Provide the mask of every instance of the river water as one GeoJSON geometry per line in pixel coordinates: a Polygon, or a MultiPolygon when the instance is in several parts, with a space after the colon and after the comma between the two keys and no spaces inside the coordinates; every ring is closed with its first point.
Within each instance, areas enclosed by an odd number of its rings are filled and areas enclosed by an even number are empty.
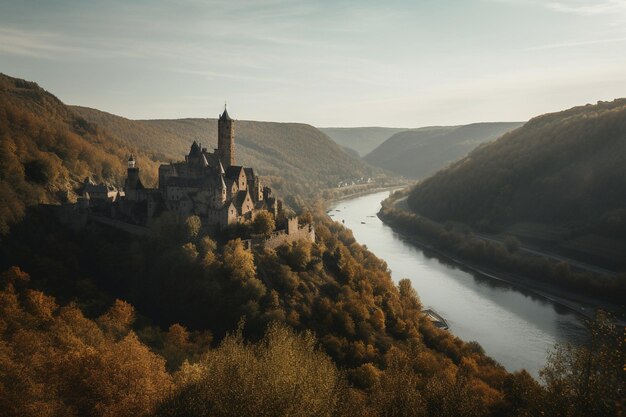
{"type": "Polygon", "coordinates": [[[403,278],[410,278],[425,308],[432,308],[446,319],[453,333],[466,341],[478,341],[488,355],[496,359],[510,371],[524,368],[536,377],[545,363],[549,352],[556,342],[582,343],[586,338],[583,323],[576,314],[546,299],[502,282],[463,270],[421,250],[384,224],[376,215],[381,207],[380,203],[389,195],[389,190],[336,202],[330,207],[329,216],[352,230],[357,241],[386,261],[396,282],[403,278]]]}

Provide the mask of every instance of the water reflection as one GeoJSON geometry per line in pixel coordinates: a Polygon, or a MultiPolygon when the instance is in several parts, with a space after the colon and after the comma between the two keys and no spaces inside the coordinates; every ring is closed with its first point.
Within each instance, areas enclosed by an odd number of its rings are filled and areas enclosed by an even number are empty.
{"type": "Polygon", "coordinates": [[[332,208],[335,220],[343,223],[353,231],[355,238],[378,256],[386,261],[394,279],[409,278],[418,292],[424,306],[433,308],[447,319],[453,333],[467,341],[474,340],[480,343],[486,352],[510,370],[524,368],[536,376],[543,365],[548,353],[556,342],[565,341],[581,344],[585,339],[584,326],[575,314],[553,302],[524,289],[516,288],[505,282],[492,279],[462,267],[444,258],[440,258],[431,250],[419,248],[384,224],[375,216],[380,208],[380,203],[390,192],[381,192],[338,202],[332,208]]]}

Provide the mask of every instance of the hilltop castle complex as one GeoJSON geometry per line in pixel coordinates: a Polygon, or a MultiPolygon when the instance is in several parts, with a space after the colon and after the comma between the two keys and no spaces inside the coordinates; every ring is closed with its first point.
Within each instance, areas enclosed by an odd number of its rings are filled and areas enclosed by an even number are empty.
{"type": "Polygon", "coordinates": [[[189,152],[184,161],[161,165],[158,174],[158,188],[152,189],[144,187],[139,176],[139,168],[133,154],[128,161],[128,173],[124,187],[124,195],[119,198],[119,215],[141,224],[167,210],[182,216],[198,215],[204,224],[221,227],[253,220],[256,214],[263,210],[269,211],[276,217],[281,209],[281,202],[272,196],[271,188],[263,186],[252,168],[236,165],[235,154],[234,120],[230,118],[225,108],[218,121],[218,147],[212,153],[194,141],[189,152]]]}
{"type": "Polygon", "coordinates": [[[66,209],[52,210],[61,220],[78,228],[82,227],[88,219],[122,229],[133,234],[151,234],[151,220],[166,212],[174,213],[180,218],[197,215],[205,229],[220,229],[229,225],[252,222],[261,211],[270,212],[277,222],[277,228],[269,236],[254,235],[244,242],[249,248],[260,245],[271,248],[302,239],[315,240],[314,226],[310,224],[299,225],[297,217],[285,218],[281,201],[273,196],[270,188],[262,185],[260,180],[252,168],[236,165],[235,150],[234,120],[229,117],[225,108],[218,121],[218,146],[212,153],[194,140],[184,161],[163,164],[159,167],[157,188],[146,188],[140,178],[140,169],[134,156],[130,154],[123,192],[110,185],[93,183],[89,178],[85,179],[77,204],[70,204],[66,209]]]}

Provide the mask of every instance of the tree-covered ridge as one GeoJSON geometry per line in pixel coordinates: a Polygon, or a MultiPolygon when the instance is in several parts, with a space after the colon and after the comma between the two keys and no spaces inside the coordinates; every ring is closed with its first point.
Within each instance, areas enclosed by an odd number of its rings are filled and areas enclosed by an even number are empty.
{"type": "Polygon", "coordinates": [[[601,258],[602,254],[591,253],[591,248],[607,241],[607,246],[625,248],[626,236],[626,119],[626,98],[610,102],[602,102],[534,118],[518,130],[508,133],[494,143],[480,147],[455,164],[420,183],[409,196],[409,205],[414,211],[438,221],[459,221],[492,232],[506,232],[542,241],[558,249],[576,248],[596,260],[620,268],[625,268],[623,256],[621,260],[616,256],[601,258]]]}
{"type": "Polygon", "coordinates": [[[407,130],[394,135],[364,157],[365,161],[375,166],[383,168],[395,173],[414,178],[426,178],[451,163],[464,156],[479,145],[496,139],[505,133],[521,126],[519,122],[503,123],[477,123],[460,126],[434,126],[407,130]]]}
{"type": "MultiPolygon", "coordinates": [[[[439,352],[449,352],[453,345],[461,346],[448,333],[432,328],[430,338],[405,345],[393,345],[378,361],[347,370],[325,354],[312,331],[297,333],[279,318],[264,329],[261,337],[252,342],[243,334],[241,326],[212,347],[209,332],[190,332],[183,326],[174,323],[166,332],[140,321],[132,306],[119,299],[97,317],[89,318],[75,304],[59,305],[53,297],[31,287],[28,275],[15,266],[2,273],[0,283],[0,406],[5,416],[229,416],[252,415],[283,416],[495,416],[561,416],[570,417],[618,415],[623,406],[624,374],[622,368],[624,353],[621,330],[601,316],[591,328],[592,342],[588,347],[559,347],[542,373],[546,386],[541,386],[524,371],[509,374],[484,362],[480,347],[473,342],[465,346],[462,358],[451,360],[439,352]],[[434,342],[437,349],[428,348],[434,342]]],[[[411,291],[406,282],[400,285],[400,291],[411,291]]]]}
{"type": "Polygon", "coordinates": [[[137,152],[122,141],[93,124],[76,115],[57,98],[33,83],[0,74],[0,234],[6,233],[11,225],[22,218],[26,207],[41,203],[56,203],[74,200],[76,186],[87,177],[91,177],[96,181],[103,181],[120,184],[125,174],[126,160],[131,150],[136,153],[139,163],[143,166],[146,179],[153,182],[156,177],[156,163],[141,152],[137,152]]]}
{"type": "MultiPolygon", "coordinates": [[[[0,74],[0,234],[6,233],[11,225],[20,220],[28,206],[40,203],[56,203],[74,200],[76,187],[88,176],[98,182],[102,181],[121,186],[126,173],[126,161],[130,152],[136,155],[144,184],[151,186],[156,185],[158,164],[184,159],[193,140],[198,140],[209,148],[215,147],[217,131],[216,119],[202,119],[133,121],[95,110],[65,105],[57,98],[34,83],[0,74]]],[[[342,152],[341,148],[313,127],[302,124],[240,121],[235,126],[238,162],[253,167],[280,196],[311,194],[322,189],[335,187],[340,180],[375,176],[379,171],[342,152]]]]}
{"type": "MultiPolygon", "coordinates": [[[[314,218],[318,239],[314,242],[300,242],[271,250],[247,250],[237,237],[238,228],[214,236],[201,233],[198,218],[179,219],[165,215],[155,225],[155,237],[137,237],[91,222],[79,233],[61,225],[46,207],[23,208],[38,201],[39,196],[57,196],[52,187],[59,179],[35,186],[40,170],[26,171],[30,155],[57,160],[72,184],[87,172],[101,180],[117,178],[124,171],[123,158],[117,158],[129,147],[120,138],[70,114],[60,123],[56,117],[65,111],[53,98],[32,84],[10,80],[7,104],[42,95],[20,113],[22,108],[5,110],[8,136],[16,146],[3,154],[1,176],[11,193],[9,203],[19,201],[26,220],[16,223],[0,241],[0,327],[0,411],[8,416],[96,416],[189,415],[346,416],[427,416],[614,415],[622,397],[618,384],[589,384],[596,379],[624,382],[614,343],[616,330],[609,327],[607,349],[596,350],[611,361],[591,361],[597,351],[590,350],[561,356],[548,371],[549,381],[544,389],[524,371],[511,374],[484,354],[477,342],[465,343],[450,333],[438,329],[420,315],[420,301],[407,279],[395,286],[385,263],[359,244],[341,224],[330,221],[319,207],[314,218]],[[108,167],[107,162],[120,159],[120,166],[108,167]],[[53,134],[37,135],[53,125],[53,134]],[[74,119],[85,131],[72,127],[74,119]],[[244,316],[246,326],[238,330],[244,316]]],[[[149,156],[142,156],[146,167],[155,166],[149,156]]],[[[263,224],[253,225],[262,232],[263,224]]]]}
{"type": "MultiPolygon", "coordinates": [[[[157,228],[161,233],[153,238],[138,238],[94,224],[77,234],[56,223],[41,209],[12,231],[1,247],[1,258],[20,265],[30,274],[33,288],[54,295],[62,302],[77,302],[89,317],[102,316],[116,297],[128,300],[137,308],[144,324],[148,320],[174,333],[168,339],[177,340],[177,323],[191,330],[211,333],[214,337],[195,337],[192,341],[212,340],[218,344],[227,332],[233,332],[242,316],[246,321],[244,335],[247,340],[260,340],[270,322],[279,322],[301,331],[313,331],[322,349],[344,373],[357,402],[353,407],[377,410],[373,415],[385,415],[393,406],[408,410],[418,407],[419,415],[444,407],[452,415],[490,415],[497,409],[509,407],[502,384],[512,376],[484,354],[476,343],[465,343],[447,332],[438,329],[420,315],[420,303],[407,279],[395,287],[385,263],[356,243],[350,232],[319,214],[317,231],[320,238],[313,244],[304,241],[273,250],[247,251],[238,239],[226,241],[199,234],[194,221],[180,223],[166,219],[157,228]],[[411,388],[407,391],[396,391],[407,385],[411,388]]],[[[164,336],[137,328],[137,335],[168,359],[168,366],[183,363],[186,354],[194,362],[194,348],[180,355],[163,345],[164,336]]]]}
{"type": "MultiPolygon", "coordinates": [[[[269,182],[273,189],[283,196],[288,194],[307,195],[322,189],[336,187],[338,182],[345,180],[372,177],[380,172],[345,152],[324,134],[312,126],[299,123],[283,123],[236,120],[235,127],[236,160],[238,164],[252,167],[269,182]]],[[[165,161],[181,159],[188,152],[189,144],[196,140],[210,150],[217,147],[217,119],[136,120],[131,120],[84,107],[72,106],[72,110],[82,117],[114,133],[129,145],[145,151],[155,159],[165,161]]]]}

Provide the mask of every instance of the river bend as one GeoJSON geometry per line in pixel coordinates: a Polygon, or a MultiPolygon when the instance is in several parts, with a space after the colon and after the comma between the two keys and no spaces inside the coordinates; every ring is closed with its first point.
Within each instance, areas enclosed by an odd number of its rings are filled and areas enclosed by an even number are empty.
{"type": "Polygon", "coordinates": [[[535,378],[545,363],[548,353],[556,342],[571,342],[577,344],[585,341],[585,329],[578,316],[555,303],[506,283],[463,270],[419,249],[383,223],[376,215],[381,207],[380,203],[389,195],[389,191],[385,191],[334,202],[328,212],[332,219],[343,223],[352,230],[357,241],[386,261],[396,282],[403,278],[410,278],[425,308],[432,308],[446,319],[452,332],[466,341],[476,341],[482,345],[488,355],[496,359],[510,371],[526,368],[535,378]]]}

